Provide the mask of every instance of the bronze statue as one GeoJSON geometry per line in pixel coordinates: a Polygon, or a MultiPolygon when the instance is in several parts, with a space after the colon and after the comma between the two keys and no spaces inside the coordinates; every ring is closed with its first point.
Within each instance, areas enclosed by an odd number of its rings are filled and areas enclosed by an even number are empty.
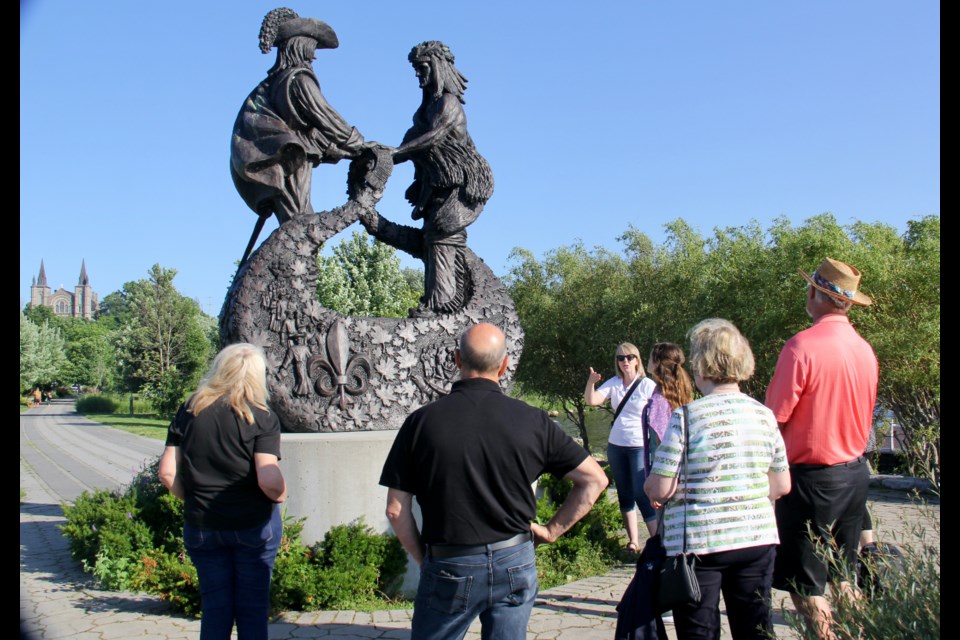
{"type": "MultiPolygon", "coordinates": [[[[231,168],[238,191],[258,217],[257,227],[225,300],[220,319],[221,343],[249,342],[262,346],[267,355],[271,404],[288,432],[317,432],[394,429],[416,408],[447,392],[458,373],[453,357],[457,338],[464,327],[486,320],[507,333],[512,363],[518,361],[524,334],[506,288],[466,243],[466,228],[477,219],[493,190],[493,175],[468,134],[463,104],[466,80],[456,69],[451,51],[440,42],[428,41],[414,47],[409,57],[424,95],[399,148],[366,141],[324,101],[311,65],[315,49],[337,47],[337,36],[320,20],[302,19],[287,8],[268,13],[261,30],[262,50],[278,47],[277,63],[245,102],[234,127],[231,168]],[[317,302],[318,249],[359,219],[374,237],[425,261],[425,295],[407,318],[345,316],[317,302]],[[397,161],[414,162],[414,180],[405,193],[423,227],[396,224],[380,216],[376,209],[397,161]],[[314,214],[309,197],[312,167],[350,157],[345,204],[314,214]],[[281,223],[256,251],[252,250],[264,220],[275,213],[281,223]]],[[[500,382],[507,382],[515,370],[512,365],[500,382]]]]}
{"type": "Polygon", "coordinates": [[[322,163],[337,163],[340,159],[357,157],[365,147],[363,136],[346,122],[325,100],[311,65],[317,49],[333,49],[339,46],[337,35],[325,22],[311,18],[301,18],[289,8],[278,8],[268,13],[261,24],[260,49],[264,54],[277,47],[277,59],[267,76],[246,99],[235,122],[231,144],[231,173],[237,190],[246,203],[260,218],[242,261],[246,261],[266,218],[274,213],[281,224],[295,216],[313,213],[310,197],[312,169],[322,163]]]}
{"type": "Polygon", "coordinates": [[[463,308],[469,294],[470,282],[465,264],[466,228],[476,220],[493,191],[493,177],[488,163],[477,151],[467,129],[466,116],[462,106],[467,80],[454,66],[454,57],[449,48],[439,41],[426,41],[414,47],[408,57],[414,68],[423,92],[423,99],[413,118],[413,123],[394,155],[394,162],[413,161],[415,168],[414,181],[406,191],[406,198],[413,206],[412,219],[423,219],[422,230],[395,224],[382,218],[373,210],[360,217],[369,232],[382,241],[423,260],[425,265],[425,292],[419,307],[411,311],[412,316],[456,312],[463,308]]]}

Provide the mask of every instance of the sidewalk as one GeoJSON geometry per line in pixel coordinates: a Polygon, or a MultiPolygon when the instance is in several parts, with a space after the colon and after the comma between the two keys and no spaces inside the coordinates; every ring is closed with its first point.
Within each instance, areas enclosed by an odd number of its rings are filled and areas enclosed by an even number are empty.
{"type": "MultiPolygon", "coordinates": [[[[166,604],[151,595],[102,591],[70,556],[68,541],[60,535],[57,525],[64,522],[60,501],[75,499],[84,489],[120,487],[131,479],[142,463],[161,454],[163,443],[95,424],[73,413],[71,402],[59,401],[33,409],[20,415],[20,487],[26,494],[20,506],[20,602],[21,630],[26,629],[30,638],[96,640],[142,638],[162,640],[191,639],[199,637],[199,621],[170,612],[166,604]]],[[[527,631],[530,640],[610,640],[616,623],[615,607],[632,574],[632,567],[624,566],[607,573],[540,593],[527,631]]],[[[333,611],[285,613],[270,625],[270,638],[327,638],[333,640],[355,640],[375,638],[409,639],[411,609],[367,612],[333,611]]],[[[873,489],[870,495],[874,517],[883,539],[904,536],[914,524],[927,525],[927,543],[933,542],[933,522],[940,518],[939,500],[924,514],[903,491],[873,489]]],[[[776,630],[780,638],[793,636],[778,615],[776,630]]],[[[787,597],[784,592],[774,592],[775,608],[787,597]]],[[[480,639],[478,623],[467,636],[470,640],[480,639]]]]}

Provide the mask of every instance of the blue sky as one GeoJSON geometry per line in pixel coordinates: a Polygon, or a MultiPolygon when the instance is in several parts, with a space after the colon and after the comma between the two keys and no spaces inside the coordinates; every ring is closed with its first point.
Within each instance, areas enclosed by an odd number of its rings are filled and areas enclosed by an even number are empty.
{"type": "MultiPolygon", "coordinates": [[[[902,229],[911,217],[940,213],[940,3],[875,0],[620,2],[388,2],[289,2],[300,15],[326,20],[339,33],[340,49],[320,52],[314,66],[327,100],[368,139],[398,145],[421,98],[407,54],[417,42],[436,38],[448,43],[469,83],[465,105],[472,137],[495,171],[496,193],[469,232],[469,246],[499,274],[507,272],[512,247],[542,252],[577,241],[612,248],[629,224],[661,241],[663,224],[680,216],[704,231],[785,215],[796,223],[829,210],[842,222],[881,221],[902,229]]],[[[43,257],[51,286],[75,285],[82,257],[95,288],[103,297],[158,263],[178,269],[177,287],[215,315],[256,219],[236,193],[228,173],[230,133],[239,106],[274,61],[257,50],[258,26],[274,2],[163,2],[28,0],[20,6],[20,305],[43,257]]],[[[346,162],[314,171],[313,205],[319,212],[344,203],[346,162]]],[[[413,173],[400,165],[378,210],[393,221],[409,223],[409,208],[401,196],[413,173]]]]}

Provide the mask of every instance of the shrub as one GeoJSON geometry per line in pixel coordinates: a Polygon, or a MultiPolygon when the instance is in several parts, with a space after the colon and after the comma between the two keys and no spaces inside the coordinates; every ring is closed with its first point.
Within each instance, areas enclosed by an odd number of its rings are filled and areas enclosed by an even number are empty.
{"type": "Polygon", "coordinates": [[[271,591],[271,607],[276,610],[312,610],[318,608],[314,576],[316,569],[313,552],[303,544],[300,536],[303,528],[302,520],[294,520],[285,517],[281,542],[275,562],[271,591]]]}
{"type": "Polygon", "coordinates": [[[904,444],[904,449],[902,453],[902,471],[908,475],[928,479],[932,485],[934,492],[939,495],[940,491],[941,464],[940,457],[940,421],[938,420],[923,426],[915,426],[911,431],[910,437],[904,444]]]}
{"type": "Polygon", "coordinates": [[[64,534],[70,538],[72,555],[91,571],[96,564],[103,551],[112,556],[131,556],[143,549],[152,547],[152,536],[148,528],[137,518],[138,510],[133,498],[104,490],[98,490],[91,494],[85,492],[71,505],[63,506],[67,523],[61,526],[64,534]]]}
{"type": "MultiPolygon", "coordinates": [[[[934,542],[929,541],[924,527],[917,525],[911,527],[906,540],[899,540],[903,554],[902,566],[884,565],[887,561],[881,556],[867,556],[868,568],[875,577],[875,583],[863,591],[861,597],[855,601],[832,592],[829,597],[833,614],[831,630],[838,639],[881,638],[887,640],[939,639],[941,634],[940,611],[940,576],[939,519],[935,518],[934,542]]],[[[814,640],[818,638],[816,630],[805,623],[804,619],[795,612],[784,610],[784,616],[788,624],[804,639],[814,640]]],[[[831,567],[852,582],[855,578],[852,568],[842,567],[837,560],[836,548],[819,548],[818,553],[831,567]]]]}
{"type": "Polygon", "coordinates": [[[406,569],[406,555],[397,539],[392,535],[376,533],[361,521],[334,527],[326,533],[323,541],[310,548],[305,547],[300,539],[302,523],[285,520],[284,535],[276,562],[271,594],[272,606],[276,609],[312,610],[319,609],[362,609],[381,602],[392,595],[406,569]]]}
{"type": "Polygon", "coordinates": [[[110,414],[115,413],[119,406],[111,398],[100,395],[88,395],[78,400],[75,407],[77,412],[83,414],[91,413],[110,414]]]}
{"type": "MultiPolygon", "coordinates": [[[[159,595],[177,610],[190,614],[200,613],[200,597],[196,571],[184,549],[182,538],[183,503],[167,492],[158,479],[158,460],[140,470],[123,493],[101,490],[82,494],[73,505],[63,505],[67,521],[61,528],[71,541],[71,552],[104,588],[116,590],[140,590],[159,595]]],[[[276,610],[313,610],[323,608],[364,608],[373,605],[396,587],[406,568],[406,556],[397,538],[387,534],[378,534],[361,522],[335,527],[312,550],[301,542],[302,521],[284,518],[283,535],[275,565],[271,590],[271,605],[276,610]]]]}
{"type": "Polygon", "coordinates": [[[376,533],[361,521],[345,525],[339,525],[327,531],[322,542],[314,549],[319,569],[319,584],[323,586],[317,593],[323,597],[318,604],[323,608],[342,608],[370,602],[381,596],[393,591],[406,568],[406,555],[398,540],[392,535],[376,533]]]}
{"type": "Polygon", "coordinates": [[[127,489],[125,495],[132,497],[141,517],[153,534],[154,546],[175,554],[182,554],[184,550],[182,539],[183,515],[183,502],[168,492],[158,478],[159,458],[152,463],[146,466],[136,475],[127,489]]]}
{"type": "MultiPolygon", "coordinates": [[[[133,394],[133,401],[132,414],[137,415],[150,415],[154,414],[154,408],[150,401],[142,396],[144,394],[133,394]]],[[[117,402],[118,408],[114,413],[122,414],[126,415],[131,413],[130,402],[130,394],[113,393],[103,394],[117,402]]]]}
{"type": "Polygon", "coordinates": [[[185,552],[182,541],[182,503],[167,492],[160,482],[157,473],[159,459],[142,469],[122,494],[103,490],[82,494],[72,506],[64,505],[67,523],[60,528],[70,538],[72,555],[81,562],[85,570],[93,574],[104,588],[114,590],[139,590],[155,594],[170,602],[175,609],[190,614],[200,613],[200,598],[196,572],[185,552]]]}
{"type": "Polygon", "coordinates": [[[173,608],[189,615],[199,615],[201,602],[198,580],[196,570],[185,553],[173,554],[154,549],[142,554],[139,559],[138,570],[130,588],[157,594],[162,599],[170,602],[173,608]]]}
{"type": "MultiPolygon", "coordinates": [[[[542,590],[582,578],[604,573],[619,563],[621,518],[618,508],[608,497],[605,490],[589,513],[553,544],[538,546],[537,551],[538,577],[542,590]]],[[[537,503],[537,522],[546,523],[555,513],[572,488],[572,482],[545,474],[538,483],[544,495],[537,503]]]]}
{"type": "Polygon", "coordinates": [[[155,415],[155,409],[148,399],[144,398],[142,394],[133,394],[133,405],[131,413],[129,393],[108,392],[86,395],[84,399],[90,397],[98,397],[105,398],[113,402],[115,408],[111,411],[87,411],[87,413],[110,413],[122,415],[155,415]]]}

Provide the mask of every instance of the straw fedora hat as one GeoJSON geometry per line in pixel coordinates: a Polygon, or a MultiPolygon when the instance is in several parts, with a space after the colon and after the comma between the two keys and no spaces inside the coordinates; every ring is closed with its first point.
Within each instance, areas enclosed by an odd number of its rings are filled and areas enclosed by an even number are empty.
{"type": "Polygon", "coordinates": [[[821,264],[811,277],[801,270],[799,272],[814,288],[834,298],[862,306],[872,305],[873,301],[867,296],[858,291],[861,275],[861,271],[850,265],[827,257],[821,264]]]}

